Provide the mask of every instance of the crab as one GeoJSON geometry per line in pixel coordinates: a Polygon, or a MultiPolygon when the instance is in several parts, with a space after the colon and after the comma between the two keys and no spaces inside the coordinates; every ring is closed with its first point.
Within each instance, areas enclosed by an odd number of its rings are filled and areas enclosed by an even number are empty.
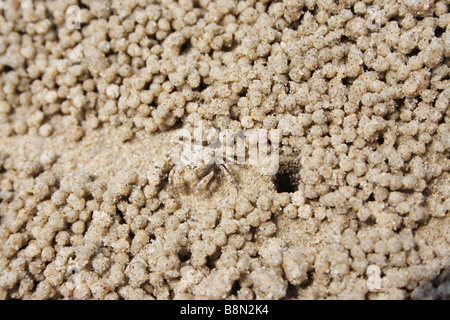
{"type": "Polygon", "coordinates": [[[168,178],[169,183],[177,192],[180,190],[184,193],[188,193],[194,191],[195,194],[203,194],[207,189],[214,177],[218,172],[222,172],[228,181],[235,184],[233,176],[229,168],[229,164],[223,161],[218,160],[216,151],[218,150],[217,145],[210,146],[206,146],[195,144],[191,147],[190,143],[186,146],[186,141],[180,141],[176,140],[177,146],[174,147],[170,155],[170,161],[172,164],[172,168],[169,173],[168,178]]]}

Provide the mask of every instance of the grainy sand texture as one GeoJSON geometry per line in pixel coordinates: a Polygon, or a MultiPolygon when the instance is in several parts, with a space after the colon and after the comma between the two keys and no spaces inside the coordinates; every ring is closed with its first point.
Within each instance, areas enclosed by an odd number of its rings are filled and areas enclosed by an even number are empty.
{"type": "MultiPolygon", "coordinates": [[[[0,299],[450,299],[450,156],[450,28],[449,0],[242,0],[0,0],[0,299]],[[261,174],[267,163],[246,161],[225,164],[183,163],[179,140],[174,139],[179,132],[195,133],[200,124],[204,130],[198,140],[201,151],[216,143],[214,132],[279,132],[279,142],[269,138],[268,144],[278,155],[278,170],[273,174],[261,174]]],[[[245,140],[245,151],[250,153],[250,142],[245,140]]]]}

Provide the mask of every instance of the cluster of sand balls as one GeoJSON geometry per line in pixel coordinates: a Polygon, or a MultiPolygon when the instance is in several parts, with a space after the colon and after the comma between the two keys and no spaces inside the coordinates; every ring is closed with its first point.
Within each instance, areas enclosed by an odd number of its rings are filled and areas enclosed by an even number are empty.
{"type": "MultiPolygon", "coordinates": [[[[285,0],[281,1],[187,0],[3,0],[0,5],[0,299],[365,299],[450,298],[450,217],[450,107],[450,17],[447,0],[285,0]],[[243,175],[236,200],[228,201],[226,192],[201,195],[175,193],[166,179],[172,167],[168,160],[132,158],[149,164],[145,176],[133,168],[116,167],[95,177],[82,172],[57,150],[79,145],[103,134],[113,135],[117,147],[147,143],[143,137],[154,137],[201,122],[210,129],[280,129],[280,170],[273,178],[261,178],[250,170],[235,168],[234,174],[243,175]],[[35,141],[42,152],[20,151],[21,141],[35,141]],[[371,267],[380,269],[379,286],[372,287],[371,267]],[[73,16],[66,14],[70,6],[77,6],[73,16]]],[[[216,190],[224,190],[224,176],[215,177],[216,190]]]]}

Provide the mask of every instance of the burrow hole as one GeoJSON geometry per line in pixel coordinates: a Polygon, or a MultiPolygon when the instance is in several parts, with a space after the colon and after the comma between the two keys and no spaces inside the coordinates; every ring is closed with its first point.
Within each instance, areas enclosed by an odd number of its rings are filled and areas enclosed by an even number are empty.
{"type": "Polygon", "coordinates": [[[276,189],[278,193],[282,193],[286,192],[288,193],[292,193],[298,190],[299,180],[299,170],[298,166],[290,164],[282,164],[277,172],[274,177],[274,184],[276,189]]]}

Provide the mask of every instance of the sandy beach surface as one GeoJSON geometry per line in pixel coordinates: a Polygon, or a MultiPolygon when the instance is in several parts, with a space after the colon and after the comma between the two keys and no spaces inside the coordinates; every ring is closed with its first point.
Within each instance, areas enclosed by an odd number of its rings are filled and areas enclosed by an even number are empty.
{"type": "Polygon", "coordinates": [[[285,0],[281,1],[185,0],[1,0],[0,5],[0,299],[164,299],[220,299],[241,300],[264,299],[450,299],[450,154],[450,35],[449,0],[285,0]],[[218,159],[222,152],[229,152],[225,162],[218,159]],[[252,140],[257,132],[265,138],[252,140]]]}

